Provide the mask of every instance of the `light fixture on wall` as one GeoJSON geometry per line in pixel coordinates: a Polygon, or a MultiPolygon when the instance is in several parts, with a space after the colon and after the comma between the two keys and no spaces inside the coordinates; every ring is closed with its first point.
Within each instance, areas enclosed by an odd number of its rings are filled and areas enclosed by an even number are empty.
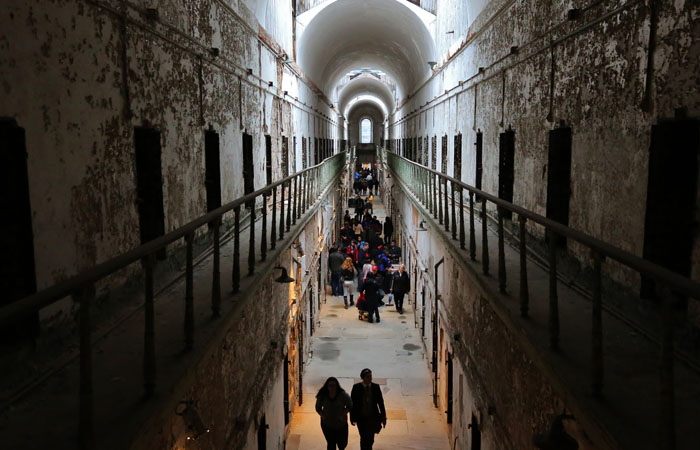
{"type": "Polygon", "coordinates": [[[434,68],[437,64],[437,62],[433,61],[428,61],[427,64],[429,65],[431,70],[434,70],[434,68]]]}
{"type": "Polygon", "coordinates": [[[425,225],[425,221],[420,221],[419,226],[417,229],[417,231],[427,231],[427,229],[425,225]]]}
{"type": "Polygon", "coordinates": [[[182,417],[187,428],[187,440],[196,440],[203,435],[210,432],[210,429],[205,426],[199,413],[196,408],[196,402],[192,400],[180,401],[175,413],[182,417]]]}
{"type": "Polygon", "coordinates": [[[282,270],[281,275],[274,280],[275,282],[280,283],[291,283],[295,281],[294,279],[290,277],[286,269],[286,268],[280,266],[276,266],[275,269],[280,269],[282,270]]]}
{"type": "Polygon", "coordinates": [[[533,444],[538,448],[544,450],[577,450],[579,447],[578,442],[565,431],[563,424],[563,420],[571,420],[575,419],[573,415],[566,414],[565,409],[563,413],[554,417],[549,430],[545,433],[538,434],[533,437],[533,444]]]}

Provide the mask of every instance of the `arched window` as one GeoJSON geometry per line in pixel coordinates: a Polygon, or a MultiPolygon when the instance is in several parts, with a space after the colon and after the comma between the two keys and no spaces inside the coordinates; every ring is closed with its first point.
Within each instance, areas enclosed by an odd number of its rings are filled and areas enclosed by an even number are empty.
{"type": "Polygon", "coordinates": [[[370,119],[365,118],[361,121],[360,125],[361,143],[372,143],[373,140],[372,135],[372,123],[370,119]]]}

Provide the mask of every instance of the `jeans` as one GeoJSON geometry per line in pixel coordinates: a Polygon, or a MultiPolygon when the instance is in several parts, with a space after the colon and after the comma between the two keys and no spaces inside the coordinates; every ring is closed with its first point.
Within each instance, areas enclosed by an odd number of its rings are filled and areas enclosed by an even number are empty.
{"type": "Polygon", "coordinates": [[[333,296],[337,296],[342,295],[342,290],[341,272],[331,272],[331,280],[332,294],[333,296]]]}
{"type": "Polygon", "coordinates": [[[338,429],[330,428],[322,424],[321,426],[325,438],[327,442],[327,450],[336,450],[336,445],[338,450],[343,450],[346,448],[348,441],[348,427],[347,422],[342,428],[338,429]]]}
{"type": "Polygon", "coordinates": [[[347,286],[345,281],[343,281],[342,284],[343,291],[343,295],[346,297],[350,295],[353,295],[353,283],[349,283],[347,286]]]}

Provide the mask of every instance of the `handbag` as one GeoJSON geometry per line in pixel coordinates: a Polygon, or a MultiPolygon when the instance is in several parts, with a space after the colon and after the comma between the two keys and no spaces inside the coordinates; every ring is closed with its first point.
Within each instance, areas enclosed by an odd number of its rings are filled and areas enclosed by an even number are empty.
{"type": "Polygon", "coordinates": [[[393,306],[393,301],[394,297],[393,293],[389,293],[388,297],[388,301],[387,306],[393,306]]]}

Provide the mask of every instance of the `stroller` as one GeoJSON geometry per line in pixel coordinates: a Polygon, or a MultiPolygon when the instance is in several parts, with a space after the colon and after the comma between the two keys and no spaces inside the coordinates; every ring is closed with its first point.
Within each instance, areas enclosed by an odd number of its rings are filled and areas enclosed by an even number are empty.
{"type": "Polygon", "coordinates": [[[362,292],[357,299],[356,304],[358,311],[358,319],[361,320],[367,320],[369,317],[369,313],[366,308],[366,301],[365,297],[364,292],[362,292]]]}

